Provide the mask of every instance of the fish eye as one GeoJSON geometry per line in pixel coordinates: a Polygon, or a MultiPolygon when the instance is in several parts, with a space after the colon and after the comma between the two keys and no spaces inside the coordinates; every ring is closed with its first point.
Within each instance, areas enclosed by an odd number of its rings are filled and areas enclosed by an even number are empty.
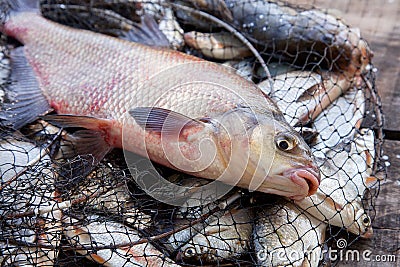
{"type": "Polygon", "coordinates": [[[185,248],[184,255],[185,257],[189,258],[194,256],[195,254],[195,249],[191,247],[190,247],[186,249],[185,248]]]}
{"type": "Polygon", "coordinates": [[[363,222],[364,225],[368,227],[369,225],[370,227],[370,219],[368,215],[364,215],[366,216],[364,217],[362,222],[363,222]]]}
{"type": "Polygon", "coordinates": [[[287,135],[280,135],[276,140],[276,145],[278,148],[279,149],[283,151],[289,151],[293,149],[296,145],[296,142],[294,137],[287,135]]]}

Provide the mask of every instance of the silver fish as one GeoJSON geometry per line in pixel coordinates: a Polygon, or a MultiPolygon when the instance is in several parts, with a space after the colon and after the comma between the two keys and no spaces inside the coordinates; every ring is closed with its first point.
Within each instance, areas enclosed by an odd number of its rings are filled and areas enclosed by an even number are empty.
{"type": "Polygon", "coordinates": [[[253,233],[253,237],[257,259],[257,263],[261,266],[291,266],[295,267],[306,266],[317,267],[322,256],[322,246],[325,239],[325,232],[328,224],[319,221],[297,207],[291,202],[281,201],[275,204],[263,207],[257,214],[258,219],[256,222],[253,233]]]}
{"type": "MultiPolygon", "coordinates": [[[[89,199],[85,202],[85,206],[104,213],[119,217],[136,229],[141,230],[150,226],[151,224],[151,216],[142,212],[136,207],[136,203],[132,198],[130,193],[126,185],[120,185],[116,186],[114,182],[107,183],[106,181],[99,179],[95,179],[88,177],[90,184],[85,184],[85,186],[76,190],[79,194],[71,196],[71,200],[77,199],[87,196],[89,199]],[[102,193],[95,197],[91,198],[92,195],[98,193],[100,190],[102,193]]],[[[106,177],[110,176],[113,177],[112,174],[101,174],[101,177],[106,177]]],[[[99,172],[108,168],[100,168],[96,172],[97,176],[99,172]]]]}
{"type": "Polygon", "coordinates": [[[299,123],[300,118],[309,112],[312,107],[318,105],[319,103],[317,98],[312,97],[299,101],[300,97],[305,94],[311,89],[319,86],[322,82],[322,77],[318,74],[306,71],[294,71],[282,74],[274,77],[273,87],[270,86],[270,82],[266,80],[257,85],[267,94],[271,94],[273,98],[284,115],[286,120],[293,126],[299,123]]]}
{"type": "Polygon", "coordinates": [[[326,151],[336,146],[338,143],[343,142],[351,141],[354,137],[356,130],[360,129],[362,121],[365,115],[365,99],[364,90],[353,88],[349,90],[341,97],[332,102],[313,122],[313,127],[319,134],[318,140],[314,146],[313,144],[313,152],[314,156],[323,158],[326,151]]]}
{"type": "Polygon", "coordinates": [[[379,178],[371,176],[375,152],[374,148],[375,140],[374,134],[372,130],[361,129],[360,134],[356,134],[353,141],[350,145],[350,151],[343,150],[340,146],[338,150],[333,149],[326,153],[327,160],[322,161],[321,172],[323,176],[320,187],[314,196],[308,197],[301,201],[294,201],[298,206],[320,220],[328,222],[333,225],[344,228],[353,233],[368,238],[372,236],[373,232],[371,225],[371,219],[366,212],[362,203],[362,198],[366,189],[378,185],[379,178]]]}
{"type": "Polygon", "coordinates": [[[57,176],[51,164],[50,158],[42,149],[27,141],[16,133],[13,135],[5,137],[0,141],[0,173],[2,182],[0,198],[0,215],[6,217],[3,220],[4,226],[1,230],[2,236],[5,240],[16,241],[23,241],[38,245],[38,247],[23,246],[13,247],[5,247],[1,253],[5,256],[2,260],[1,264],[5,266],[53,266],[58,254],[58,246],[61,241],[62,234],[61,221],[62,212],[57,207],[60,200],[55,188],[55,181],[57,176]],[[20,214],[26,212],[33,212],[36,216],[29,220],[18,218],[13,214],[20,214]],[[50,245],[54,249],[40,247],[40,245],[50,245]],[[25,167],[30,167],[26,171],[25,167]]]}
{"type": "Polygon", "coordinates": [[[234,209],[227,212],[221,217],[209,223],[208,226],[200,231],[182,247],[177,256],[177,260],[194,260],[204,262],[219,262],[224,260],[238,257],[243,253],[249,249],[249,245],[252,228],[251,222],[252,220],[252,211],[249,209],[234,209]]]}
{"type": "MultiPolygon", "coordinates": [[[[167,241],[165,244],[168,249],[172,252],[176,251],[186,244],[198,233],[205,229],[211,222],[220,220],[220,218],[224,216],[226,208],[234,203],[238,199],[240,198],[240,192],[235,191],[219,200],[210,203],[206,205],[201,205],[204,201],[203,197],[209,198],[210,192],[205,192],[205,197],[201,191],[196,195],[197,191],[190,199],[193,205],[198,204],[202,206],[185,207],[181,207],[177,213],[177,219],[174,226],[177,227],[190,223],[190,219],[197,219],[211,212],[218,207],[221,209],[211,214],[202,221],[183,230],[176,232],[169,236],[167,241]]],[[[185,182],[185,186],[191,184],[191,182],[185,182]]],[[[202,181],[196,181],[197,184],[202,183],[202,181]]]]}
{"type": "Polygon", "coordinates": [[[159,23],[159,28],[162,33],[166,36],[170,44],[170,47],[176,50],[178,50],[182,48],[185,43],[184,38],[184,32],[183,30],[177,21],[173,13],[172,9],[168,8],[164,8],[164,14],[159,23]]]}
{"type": "Polygon", "coordinates": [[[77,252],[85,256],[89,259],[108,267],[132,266],[162,266],[175,267],[179,266],[165,256],[164,254],[148,242],[131,246],[121,246],[124,244],[136,241],[140,239],[138,232],[120,223],[115,222],[96,216],[88,216],[87,223],[68,217],[64,217],[63,221],[65,225],[64,233],[69,243],[73,246],[83,246],[89,249],[77,249],[77,252]],[[100,248],[95,248],[103,246],[112,246],[116,249],[100,248]]]}
{"type": "Polygon", "coordinates": [[[267,94],[271,94],[273,99],[277,102],[285,117],[292,126],[297,125],[301,125],[313,121],[343,93],[347,91],[351,87],[352,83],[344,76],[333,73],[323,72],[321,75],[313,72],[303,71],[294,71],[283,74],[274,77],[274,83],[272,89],[268,80],[266,80],[257,85],[267,94]]]}

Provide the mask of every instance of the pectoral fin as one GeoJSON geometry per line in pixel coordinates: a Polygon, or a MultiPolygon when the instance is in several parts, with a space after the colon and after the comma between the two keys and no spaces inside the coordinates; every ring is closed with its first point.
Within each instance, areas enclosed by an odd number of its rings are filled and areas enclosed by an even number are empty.
{"type": "Polygon", "coordinates": [[[190,118],[182,114],[166,109],[161,108],[143,107],[138,107],[128,112],[141,127],[147,131],[151,131],[168,136],[175,136],[180,135],[183,130],[192,127],[204,127],[204,122],[190,118]]]}

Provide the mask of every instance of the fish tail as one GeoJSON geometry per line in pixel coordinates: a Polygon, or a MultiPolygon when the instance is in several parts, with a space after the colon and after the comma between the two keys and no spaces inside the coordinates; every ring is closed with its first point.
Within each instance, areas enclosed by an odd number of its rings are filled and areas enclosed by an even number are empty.
{"type": "Polygon", "coordinates": [[[25,56],[23,47],[19,47],[10,51],[9,55],[11,72],[3,89],[5,93],[5,100],[0,107],[0,127],[18,129],[27,124],[37,119],[39,115],[43,115],[51,111],[50,106],[42,92],[37,81],[34,73],[25,56]]]}

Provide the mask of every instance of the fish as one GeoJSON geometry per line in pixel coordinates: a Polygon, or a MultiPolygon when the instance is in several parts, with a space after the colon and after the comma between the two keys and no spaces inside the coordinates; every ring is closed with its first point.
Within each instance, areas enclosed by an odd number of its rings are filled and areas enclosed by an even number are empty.
{"type": "Polygon", "coordinates": [[[344,76],[329,72],[318,73],[307,71],[292,71],[274,77],[274,82],[271,89],[271,84],[268,79],[257,84],[265,93],[270,94],[272,99],[276,101],[277,104],[284,114],[287,121],[293,126],[301,126],[314,121],[322,113],[326,114],[327,107],[337,104],[337,99],[344,93],[348,91],[352,87],[353,83],[344,76]]]}
{"type": "Polygon", "coordinates": [[[1,266],[53,266],[58,256],[58,248],[62,237],[61,218],[62,214],[61,210],[57,209],[60,199],[55,186],[57,175],[51,164],[50,156],[45,153],[43,148],[37,146],[18,133],[8,133],[8,135],[0,138],[0,174],[1,180],[0,193],[0,215],[2,222],[0,246],[5,248],[1,250],[4,257],[0,257],[1,266]],[[36,215],[32,218],[19,217],[15,215],[32,212],[36,215]],[[26,242],[38,246],[13,245],[13,242],[26,242]],[[40,245],[50,246],[50,248],[41,247],[40,245]]]}
{"type": "Polygon", "coordinates": [[[177,50],[181,49],[184,45],[185,44],[184,37],[184,32],[183,30],[176,19],[172,9],[170,8],[165,8],[164,11],[164,15],[161,19],[158,26],[160,31],[165,35],[169,42],[171,48],[177,50]]]}
{"type": "Polygon", "coordinates": [[[341,97],[332,102],[327,108],[323,109],[322,113],[314,120],[312,127],[319,135],[317,143],[313,145],[313,155],[317,157],[324,157],[324,153],[325,151],[335,147],[339,142],[348,142],[353,141],[356,131],[360,129],[365,115],[365,92],[361,89],[360,89],[354,87],[349,90],[341,97]]]}
{"type": "Polygon", "coordinates": [[[87,179],[90,180],[90,184],[85,183],[76,190],[77,194],[71,195],[71,201],[84,197],[88,197],[90,199],[84,202],[85,207],[93,212],[99,212],[115,218],[119,218],[130,225],[135,229],[142,230],[150,226],[152,221],[150,215],[144,213],[135,205],[136,203],[128,189],[126,184],[122,185],[117,185],[112,181],[109,182],[102,177],[111,177],[116,178],[115,174],[107,173],[108,168],[102,166],[96,171],[96,175],[101,175],[102,178],[90,178],[90,174],[87,179]],[[98,196],[91,198],[90,197],[99,192],[100,190],[101,192],[98,196]]]}
{"type": "Polygon", "coordinates": [[[24,45],[11,51],[11,80],[16,81],[8,87],[8,94],[12,97],[10,103],[5,103],[0,114],[1,123],[16,130],[52,109],[59,115],[46,115],[43,119],[59,127],[78,129],[73,139],[78,154],[91,155],[99,162],[113,147],[122,148],[148,158],[162,165],[197,176],[252,190],[301,199],[316,192],[319,182],[319,171],[307,145],[294,129],[287,123],[278,108],[270,98],[263,94],[255,84],[244,79],[223,66],[172,50],[155,48],[87,31],[69,28],[47,20],[35,12],[24,12],[12,11],[8,19],[0,28],[1,32],[18,40],[24,45]],[[216,155],[212,158],[205,156],[199,158],[200,150],[202,155],[216,155]],[[229,137],[234,133],[234,143],[229,137]],[[19,76],[24,72],[24,80],[19,76]]]}
{"type": "MultiPolygon", "coordinates": [[[[176,218],[174,221],[174,230],[180,226],[188,225],[194,220],[201,218],[203,216],[208,215],[198,223],[194,224],[187,228],[179,231],[174,231],[163,244],[169,251],[171,253],[179,252],[181,247],[187,244],[196,234],[201,232],[213,222],[221,220],[222,217],[227,214],[227,209],[237,201],[242,195],[236,190],[217,200],[209,203],[204,201],[209,199],[210,191],[205,192],[200,190],[198,191],[193,190],[193,196],[187,202],[192,206],[184,206],[179,208],[176,212],[176,218]]],[[[188,186],[192,185],[196,188],[201,188],[204,184],[205,179],[191,178],[183,180],[183,185],[188,186]]],[[[211,192],[211,195],[216,193],[211,192]]]]}
{"type": "Polygon", "coordinates": [[[182,247],[177,255],[177,261],[198,261],[206,263],[220,262],[227,259],[237,258],[249,249],[250,245],[250,238],[252,230],[252,212],[250,208],[245,208],[241,209],[233,209],[227,212],[221,217],[216,220],[209,223],[205,228],[200,231],[182,247]]]}
{"type": "Polygon", "coordinates": [[[137,231],[120,223],[112,221],[100,216],[89,215],[85,223],[81,220],[66,216],[63,217],[64,229],[64,233],[69,243],[73,246],[82,246],[86,248],[77,248],[77,253],[84,255],[88,259],[108,267],[131,266],[159,266],[178,267],[179,265],[175,263],[149,242],[135,245],[125,245],[128,243],[132,243],[139,240],[140,237],[137,231]],[[103,246],[110,246],[116,248],[97,248],[103,246]]]}
{"type": "Polygon", "coordinates": [[[257,217],[252,235],[256,254],[257,264],[261,266],[289,266],[298,267],[303,266],[318,267],[319,262],[322,257],[322,247],[325,240],[325,233],[327,228],[327,224],[318,220],[300,209],[290,202],[282,199],[272,205],[265,205],[256,211],[257,217]]]}
{"type": "Polygon", "coordinates": [[[368,189],[379,185],[379,178],[372,175],[373,164],[375,156],[375,137],[372,129],[360,129],[360,132],[355,135],[354,139],[349,145],[349,150],[345,149],[341,146],[333,148],[329,151],[325,152],[326,159],[321,161],[320,166],[322,177],[321,184],[316,194],[299,201],[294,201],[295,204],[316,218],[342,228],[350,232],[365,238],[371,238],[373,234],[373,230],[371,225],[372,221],[365,208],[362,201],[364,194],[368,189]]]}
{"type": "Polygon", "coordinates": [[[212,33],[204,33],[192,31],[184,34],[185,43],[189,46],[200,51],[204,56],[215,59],[222,60],[226,60],[241,59],[252,55],[252,53],[247,46],[231,34],[226,32],[212,33]]]}
{"type": "Polygon", "coordinates": [[[371,61],[373,54],[367,42],[361,38],[359,29],[346,25],[341,19],[316,9],[296,9],[277,1],[271,1],[257,0],[253,1],[243,0],[226,0],[226,5],[233,15],[233,25],[239,30],[251,41],[262,47],[269,49],[278,59],[295,64],[301,67],[308,65],[315,64],[322,68],[332,70],[339,73],[343,71],[350,80],[364,72],[371,61]]]}

